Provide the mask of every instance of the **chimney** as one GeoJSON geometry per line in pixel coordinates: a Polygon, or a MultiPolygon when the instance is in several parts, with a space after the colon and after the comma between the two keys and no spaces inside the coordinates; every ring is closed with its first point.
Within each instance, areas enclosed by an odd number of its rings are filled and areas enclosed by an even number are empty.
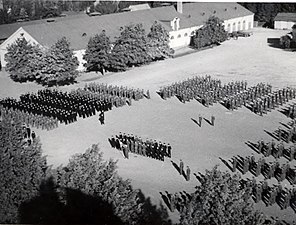
{"type": "Polygon", "coordinates": [[[183,12],[183,8],[182,1],[177,1],[177,12],[182,14],[183,12]]]}

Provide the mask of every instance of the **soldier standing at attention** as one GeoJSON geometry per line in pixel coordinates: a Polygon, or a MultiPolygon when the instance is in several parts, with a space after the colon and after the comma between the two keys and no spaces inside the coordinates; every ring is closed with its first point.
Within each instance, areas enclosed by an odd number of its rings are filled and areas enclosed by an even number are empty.
{"type": "Polygon", "coordinates": [[[201,125],[203,117],[199,114],[199,125],[201,128],[201,125]]]}
{"type": "Polygon", "coordinates": [[[190,171],[191,173],[189,166],[187,166],[186,175],[186,180],[189,181],[190,179],[190,171]]]}
{"type": "Polygon", "coordinates": [[[212,115],[211,118],[211,125],[214,126],[215,116],[212,115]]]}
{"type": "Polygon", "coordinates": [[[179,172],[181,176],[182,175],[184,167],[184,164],[182,160],[180,160],[179,172]]]}

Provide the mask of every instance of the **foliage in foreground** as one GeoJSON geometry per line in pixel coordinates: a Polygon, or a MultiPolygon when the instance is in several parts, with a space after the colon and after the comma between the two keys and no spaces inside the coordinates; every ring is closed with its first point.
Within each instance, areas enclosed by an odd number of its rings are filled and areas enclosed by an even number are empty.
{"type": "Polygon", "coordinates": [[[3,117],[0,126],[0,172],[1,176],[0,195],[0,223],[18,223],[18,210],[21,204],[22,203],[29,200],[37,194],[39,190],[39,187],[46,175],[47,165],[46,158],[42,156],[41,149],[41,144],[37,138],[29,147],[24,140],[24,131],[19,120],[10,120],[3,117]]]}
{"type": "Polygon", "coordinates": [[[222,225],[226,224],[231,225],[235,225],[239,224],[246,225],[259,225],[264,223],[265,219],[264,215],[253,209],[253,204],[248,196],[250,195],[250,188],[242,188],[240,182],[241,178],[238,174],[232,175],[229,173],[219,171],[216,166],[211,171],[207,170],[201,181],[201,185],[197,186],[195,192],[191,194],[191,200],[186,204],[184,209],[181,213],[180,224],[185,225],[222,225]]]}

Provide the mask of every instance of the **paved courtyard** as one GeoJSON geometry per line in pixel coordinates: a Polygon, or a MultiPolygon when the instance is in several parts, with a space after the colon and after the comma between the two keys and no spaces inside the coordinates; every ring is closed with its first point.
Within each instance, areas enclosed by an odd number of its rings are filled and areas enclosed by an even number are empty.
{"type": "MultiPolygon", "coordinates": [[[[276,110],[262,117],[252,113],[248,109],[244,108],[231,112],[219,104],[206,108],[196,101],[183,104],[176,99],[162,100],[156,92],[161,86],[197,75],[210,75],[225,82],[240,80],[247,80],[249,86],[261,82],[270,83],[274,89],[286,86],[296,87],[296,52],[291,52],[269,46],[266,38],[277,38],[288,32],[259,28],[255,28],[253,37],[230,40],[217,47],[176,58],[154,63],[138,68],[134,68],[125,72],[108,74],[103,77],[96,73],[83,74],[75,85],[63,87],[60,89],[68,90],[84,86],[86,82],[100,82],[138,88],[149,89],[151,94],[151,99],[135,102],[130,106],[115,109],[105,114],[105,125],[101,125],[97,117],[90,117],[69,125],[60,125],[58,129],[50,131],[35,130],[41,139],[44,154],[48,156],[48,163],[56,166],[67,163],[72,154],[83,152],[94,143],[99,143],[106,159],[111,158],[118,160],[118,172],[125,178],[131,179],[134,188],[140,188],[146,196],[151,198],[152,202],[157,204],[162,201],[159,192],[193,191],[198,182],[194,177],[188,182],[179,175],[168,158],[163,162],[131,154],[130,160],[124,159],[122,153],[110,147],[108,138],[120,132],[130,133],[145,138],[150,138],[172,144],[172,161],[178,163],[181,158],[184,162],[185,166],[189,165],[192,172],[203,172],[217,164],[221,170],[227,170],[226,166],[220,161],[219,157],[226,159],[238,154],[245,156],[253,154],[258,158],[259,156],[246,145],[246,141],[256,142],[261,138],[269,142],[272,138],[263,130],[274,131],[280,126],[280,122],[287,123],[289,119],[276,110]],[[197,119],[199,114],[209,119],[213,114],[216,118],[214,128],[204,121],[201,127],[197,126],[191,119],[197,119]]],[[[28,91],[33,92],[43,87],[31,83],[18,84],[11,81],[6,73],[0,72],[0,97],[17,96],[28,91]]],[[[296,215],[290,207],[282,212],[278,206],[266,207],[262,203],[255,205],[268,214],[278,216],[287,220],[296,220],[296,215]]],[[[170,213],[172,220],[178,221],[178,213],[170,213]]],[[[262,174],[258,180],[263,180],[262,174]]],[[[276,182],[274,178],[269,182],[276,182]]],[[[246,177],[252,177],[248,173],[246,177]]]]}

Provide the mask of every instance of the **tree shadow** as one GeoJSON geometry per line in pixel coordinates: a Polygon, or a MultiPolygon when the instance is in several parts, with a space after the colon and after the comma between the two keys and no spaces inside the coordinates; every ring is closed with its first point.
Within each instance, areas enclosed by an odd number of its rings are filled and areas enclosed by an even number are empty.
{"type": "Polygon", "coordinates": [[[143,216],[140,221],[139,224],[144,225],[155,225],[153,224],[162,225],[171,225],[172,223],[170,219],[169,218],[168,213],[165,207],[160,202],[159,208],[151,203],[150,197],[146,198],[145,197],[141,190],[139,193],[139,199],[142,204],[143,202],[143,216]]]}
{"type": "Polygon", "coordinates": [[[52,177],[43,182],[40,186],[39,194],[29,201],[22,203],[19,209],[20,223],[47,224],[110,224],[123,225],[124,223],[114,213],[112,205],[100,198],[85,194],[79,190],[69,188],[57,189],[52,177]]]}
{"type": "Polygon", "coordinates": [[[272,133],[264,129],[264,132],[271,136],[273,138],[277,140],[279,138],[272,133]]]}
{"type": "MultiPolygon", "coordinates": [[[[68,188],[57,188],[57,187],[52,177],[50,177],[40,185],[38,195],[30,200],[22,203],[19,209],[19,220],[21,224],[86,224],[117,225],[122,225],[126,224],[115,214],[113,205],[99,197],[86,194],[79,190],[68,188]]],[[[145,198],[144,194],[140,191],[138,195],[140,204],[143,204],[143,211],[139,217],[139,224],[148,225],[156,224],[171,225],[166,208],[162,205],[158,207],[152,204],[149,198],[145,198]]]]}
{"type": "Polygon", "coordinates": [[[207,120],[209,119],[204,118],[204,120],[210,125],[214,125],[210,122],[212,121],[207,120]]]}

